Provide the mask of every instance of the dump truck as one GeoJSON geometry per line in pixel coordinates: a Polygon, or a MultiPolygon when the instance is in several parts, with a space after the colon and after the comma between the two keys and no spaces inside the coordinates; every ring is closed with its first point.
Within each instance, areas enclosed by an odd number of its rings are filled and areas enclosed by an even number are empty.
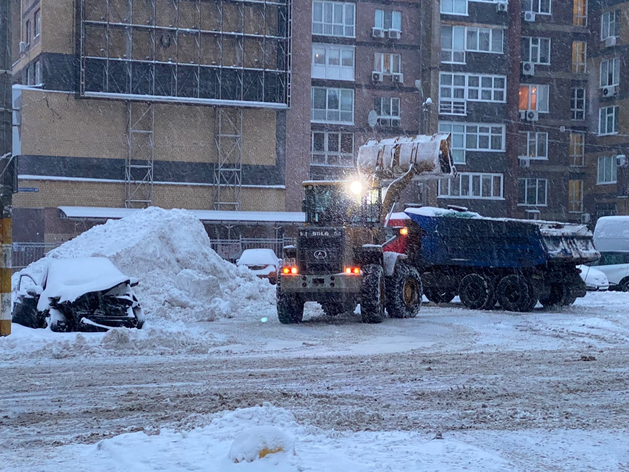
{"type": "Polygon", "coordinates": [[[362,321],[368,323],[382,322],[386,310],[391,318],[406,318],[416,316],[422,302],[422,289],[420,276],[416,268],[406,262],[407,255],[383,250],[387,242],[385,223],[402,191],[413,181],[449,177],[455,172],[452,162],[450,138],[449,134],[438,134],[431,136],[401,137],[370,141],[359,148],[356,179],[340,181],[304,181],[305,196],[303,207],[306,217],[305,226],[299,229],[296,244],[283,248],[283,264],[277,284],[277,310],[279,321],[285,324],[302,322],[304,303],[308,301],[319,302],[327,315],[332,316],[352,310],[360,303],[362,321]]]}
{"type": "Polygon", "coordinates": [[[488,218],[462,208],[446,209],[423,207],[406,209],[405,213],[397,213],[388,222],[390,228],[404,230],[404,234],[383,250],[407,254],[406,262],[418,270],[423,284],[424,295],[431,301],[438,303],[450,302],[457,294],[464,306],[473,309],[490,309],[498,303],[504,310],[522,312],[531,310],[539,301],[543,306],[568,305],[586,294],[585,285],[579,274],[578,265],[595,261],[601,256],[594,247],[592,233],[585,225],[543,221],[500,218],[488,218]]]}

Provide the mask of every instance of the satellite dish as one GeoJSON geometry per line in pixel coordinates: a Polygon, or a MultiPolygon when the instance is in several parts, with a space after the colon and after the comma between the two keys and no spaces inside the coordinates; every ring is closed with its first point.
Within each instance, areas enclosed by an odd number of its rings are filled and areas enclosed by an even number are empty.
{"type": "Polygon", "coordinates": [[[376,111],[375,110],[371,110],[368,115],[368,123],[371,128],[375,128],[375,127],[377,124],[378,119],[378,115],[376,111]]]}

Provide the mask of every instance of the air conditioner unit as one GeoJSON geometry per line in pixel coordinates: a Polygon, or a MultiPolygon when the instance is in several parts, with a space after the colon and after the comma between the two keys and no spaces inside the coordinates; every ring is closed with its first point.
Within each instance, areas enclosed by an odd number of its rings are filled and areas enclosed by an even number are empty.
{"type": "Polygon", "coordinates": [[[526,11],[524,14],[524,21],[529,22],[535,22],[536,15],[534,12],[530,11],[526,11]]]}
{"type": "Polygon", "coordinates": [[[385,36],[385,34],[384,29],[375,27],[373,27],[372,30],[372,36],[375,38],[384,38],[385,36]]]}
{"type": "Polygon", "coordinates": [[[531,164],[531,163],[530,159],[526,158],[521,158],[520,156],[519,161],[519,167],[524,168],[529,168],[531,164]]]}
{"type": "Polygon", "coordinates": [[[617,37],[615,36],[610,36],[612,37],[607,37],[605,40],[605,47],[611,47],[616,46],[617,42],[617,37]]]}
{"type": "Polygon", "coordinates": [[[383,80],[383,76],[382,72],[374,71],[372,73],[372,81],[377,82],[382,82],[383,80]]]}
{"type": "Polygon", "coordinates": [[[22,54],[26,52],[26,48],[27,46],[26,42],[22,41],[20,42],[19,43],[19,53],[23,53],[22,54]]]}
{"type": "Polygon", "coordinates": [[[591,217],[590,213],[584,213],[582,214],[581,215],[581,222],[582,224],[586,224],[590,222],[591,218],[591,217]]]}
{"type": "Polygon", "coordinates": [[[539,119],[539,115],[537,111],[532,110],[528,110],[526,113],[526,120],[529,121],[538,121],[539,119]]]}
{"type": "Polygon", "coordinates": [[[611,97],[616,95],[618,90],[616,86],[608,86],[602,88],[602,95],[605,97],[611,97]]]}
{"type": "Polygon", "coordinates": [[[628,163],[627,156],[623,154],[621,154],[616,156],[617,162],[617,166],[620,167],[627,167],[628,163]]]}
{"type": "Polygon", "coordinates": [[[523,62],[522,67],[522,71],[523,75],[534,75],[535,71],[535,63],[531,62],[523,62]]]}
{"type": "Polygon", "coordinates": [[[389,29],[388,32],[388,37],[391,39],[400,39],[401,35],[401,33],[399,30],[389,29]]]}
{"type": "Polygon", "coordinates": [[[520,110],[519,112],[519,116],[520,120],[526,120],[526,111],[524,110],[520,110]]]}
{"type": "Polygon", "coordinates": [[[508,10],[508,2],[506,1],[498,1],[496,8],[497,12],[507,12],[508,10]]]}
{"type": "Polygon", "coordinates": [[[403,74],[401,73],[393,73],[392,76],[392,81],[395,83],[403,83],[403,74]]]}

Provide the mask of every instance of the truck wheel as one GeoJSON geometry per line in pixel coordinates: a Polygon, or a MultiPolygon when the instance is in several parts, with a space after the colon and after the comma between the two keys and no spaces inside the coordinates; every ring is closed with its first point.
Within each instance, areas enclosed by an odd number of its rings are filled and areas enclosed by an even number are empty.
{"type": "Polygon", "coordinates": [[[303,319],[304,301],[296,294],[290,294],[284,293],[278,286],[277,293],[277,312],[280,323],[285,324],[289,324],[300,323],[303,319]]]}
{"type": "Polygon", "coordinates": [[[491,288],[486,278],[479,274],[474,273],[464,276],[462,279],[459,286],[459,296],[462,302],[467,308],[474,309],[478,309],[483,308],[488,305],[492,298],[491,288]]]}
{"type": "Polygon", "coordinates": [[[386,306],[389,316],[393,318],[411,318],[415,317],[421,308],[422,292],[422,287],[420,275],[416,268],[403,263],[398,263],[395,267],[393,275],[389,280],[386,287],[386,306]]]}
{"type": "Polygon", "coordinates": [[[423,293],[427,298],[430,301],[437,304],[444,303],[449,303],[455,297],[455,293],[452,291],[434,288],[424,288],[423,293]]]}
{"type": "Polygon", "coordinates": [[[560,306],[558,305],[565,306],[572,305],[576,300],[577,297],[566,285],[552,284],[550,294],[546,297],[539,300],[541,304],[545,307],[560,306]]]}
{"type": "Polygon", "coordinates": [[[363,272],[364,273],[361,294],[361,314],[363,323],[379,323],[383,321],[384,315],[385,289],[385,278],[383,268],[379,265],[372,264],[364,267],[363,272]]]}
{"type": "Polygon", "coordinates": [[[535,298],[533,289],[526,277],[520,275],[512,274],[502,278],[498,284],[497,289],[497,294],[498,300],[503,309],[510,311],[516,311],[520,312],[529,311],[534,304],[535,298]]]}

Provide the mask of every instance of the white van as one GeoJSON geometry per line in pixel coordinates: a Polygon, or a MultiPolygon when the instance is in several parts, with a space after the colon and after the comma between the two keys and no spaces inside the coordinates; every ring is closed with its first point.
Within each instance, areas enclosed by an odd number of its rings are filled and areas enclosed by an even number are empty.
{"type": "Polygon", "coordinates": [[[598,219],[594,232],[594,244],[596,248],[601,254],[601,258],[596,263],[592,264],[607,275],[611,290],[629,291],[629,216],[606,216],[598,219]]]}

